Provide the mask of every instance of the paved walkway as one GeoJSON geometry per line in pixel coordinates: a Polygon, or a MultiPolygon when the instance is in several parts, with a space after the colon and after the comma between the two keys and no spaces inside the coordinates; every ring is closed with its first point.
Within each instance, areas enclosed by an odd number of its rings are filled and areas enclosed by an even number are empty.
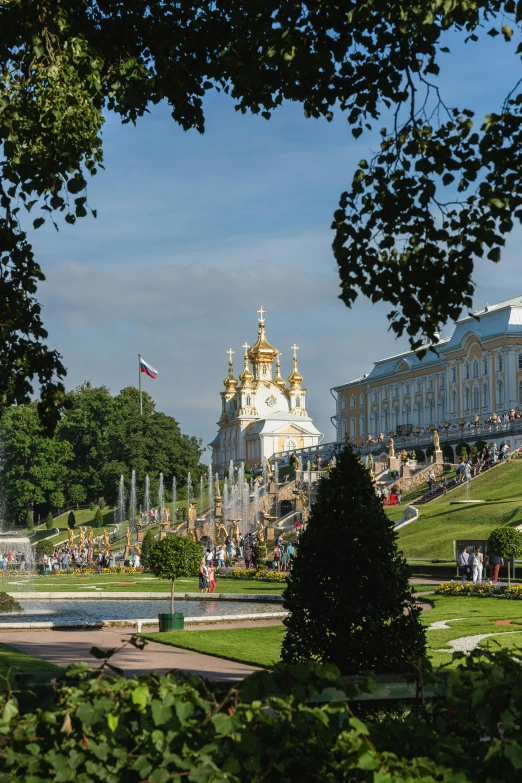
{"type": "MultiPolygon", "coordinates": [[[[110,660],[129,676],[145,674],[154,671],[163,673],[178,669],[219,681],[232,682],[241,680],[259,668],[153,642],[149,642],[144,650],[139,650],[128,644],[110,660]]],[[[96,646],[104,649],[118,647],[133,635],[123,630],[102,629],[104,630],[47,630],[39,631],[15,630],[2,632],[1,641],[22,651],[65,668],[72,663],[80,661],[92,662],[94,668],[98,663],[90,654],[91,647],[96,646]]],[[[239,621],[232,623],[223,623],[219,628],[241,628],[252,627],[252,623],[239,621]]],[[[255,627],[280,625],[280,621],[267,621],[262,623],[256,622],[255,627]]],[[[186,630],[202,630],[200,627],[186,630]]],[[[208,628],[217,628],[210,624],[208,628]]]]}

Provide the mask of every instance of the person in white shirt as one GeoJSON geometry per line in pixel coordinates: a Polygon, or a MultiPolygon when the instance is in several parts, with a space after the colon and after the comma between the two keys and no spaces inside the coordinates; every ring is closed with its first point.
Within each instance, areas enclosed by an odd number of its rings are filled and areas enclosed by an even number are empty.
{"type": "Polygon", "coordinates": [[[483,555],[480,550],[480,547],[475,547],[472,564],[473,583],[477,583],[482,581],[483,559],[483,555]]]}
{"type": "Polygon", "coordinates": [[[138,554],[136,553],[133,558],[133,567],[136,568],[140,567],[140,558],[138,554]]]}
{"type": "Polygon", "coordinates": [[[469,553],[467,552],[465,547],[463,547],[457,559],[457,563],[460,571],[461,578],[464,582],[464,578],[469,579],[469,574],[470,570],[469,565],[469,553]]]}

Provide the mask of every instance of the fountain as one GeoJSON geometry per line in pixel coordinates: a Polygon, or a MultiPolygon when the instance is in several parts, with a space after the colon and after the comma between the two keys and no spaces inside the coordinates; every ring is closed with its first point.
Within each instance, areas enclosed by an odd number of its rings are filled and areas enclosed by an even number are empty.
{"type": "Polygon", "coordinates": [[[243,485],[242,510],[242,522],[241,533],[243,537],[248,533],[250,526],[250,488],[248,483],[245,479],[243,485]]]}
{"type": "Polygon", "coordinates": [[[203,476],[200,476],[200,491],[199,495],[200,501],[199,506],[200,504],[199,512],[201,513],[202,512],[204,508],[203,499],[204,490],[203,481],[203,476]]]}
{"type": "Polygon", "coordinates": [[[125,518],[125,506],[124,483],[124,476],[121,474],[119,482],[118,496],[116,516],[116,521],[118,524],[122,524],[125,518]]]}
{"type": "Polygon", "coordinates": [[[177,487],[176,478],[174,475],[172,482],[172,515],[174,521],[177,517],[176,513],[177,497],[177,487]]]}
{"type": "Polygon", "coordinates": [[[254,483],[254,525],[257,525],[259,518],[259,485],[256,480],[254,483]]]}
{"type": "Polygon", "coordinates": [[[164,473],[160,472],[159,480],[158,497],[158,509],[159,519],[160,523],[164,521],[164,479],[163,474],[164,473]]]}
{"type": "Polygon", "coordinates": [[[262,468],[263,485],[266,489],[268,478],[266,461],[263,461],[262,468]]]}
{"type": "Polygon", "coordinates": [[[33,551],[29,537],[20,535],[20,534],[7,531],[0,531],[0,553],[4,555],[8,558],[10,551],[14,557],[14,562],[6,564],[8,568],[15,568],[21,570],[26,570],[34,565],[34,556],[33,551]],[[22,565],[25,561],[25,566],[22,565]]]}
{"type": "Polygon", "coordinates": [[[136,486],[136,474],[134,469],[131,475],[131,481],[129,503],[129,507],[128,514],[129,524],[134,532],[136,528],[136,513],[137,509],[136,486]]]}
{"type": "Polygon", "coordinates": [[[190,506],[192,495],[192,482],[190,470],[187,474],[187,519],[189,519],[190,506]]]}
{"type": "Polygon", "coordinates": [[[208,470],[208,491],[209,515],[209,519],[214,519],[214,502],[213,489],[214,491],[213,482],[213,476],[212,465],[210,462],[208,470]]]}
{"type": "Polygon", "coordinates": [[[228,482],[227,478],[224,479],[223,500],[223,519],[226,525],[230,516],[230,502],[229,493],[228,482]]]}
{"type": "Polygon", "coordinates": [[[471,499],[470,496],[471,472],[469,465],[467,465],[465,469],[465,474],[466,495],[465,499],[453,501],[450,501],[450,504],[480,504],[485,503],[485,500],[477,499],[471,499]]]}
{"type": "Polygon", "coordinates": [[[280,515],[279,512],[279,464],[277,460],[275,460],[274,469],[275,494],[275,516],[278,520],[280,515]]]}
{"type": "Polygon", "coordinates": [[[144,507],[144,512],[148,522],[149,517],[150,507],[150,483],[149,476],[146,474],[145,481],[144,507]]]}

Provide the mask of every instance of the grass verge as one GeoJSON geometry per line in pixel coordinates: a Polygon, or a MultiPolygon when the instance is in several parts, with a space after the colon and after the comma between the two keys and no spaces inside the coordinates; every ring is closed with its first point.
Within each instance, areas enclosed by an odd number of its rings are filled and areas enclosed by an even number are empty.
{"type": "Polygon", "coordinates": [[[13,673],[41,672],[58,673],[64,670],[54,664],[32,656],[6,644],[0,643],[0,678],[12,677],[13,673]]]}

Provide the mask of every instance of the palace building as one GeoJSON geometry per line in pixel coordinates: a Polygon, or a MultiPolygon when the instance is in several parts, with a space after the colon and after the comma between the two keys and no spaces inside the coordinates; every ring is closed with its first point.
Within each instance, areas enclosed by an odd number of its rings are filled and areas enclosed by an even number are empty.
{"type": "Polygon", "coordinates": [[[481,423],[494,412],[501,415],[522,406],[522,296],[481,309],[457,321],[451,337],[442,337],[416,351],[410,351],[377,361],[368,374],[332,389],[337,398],[336,421],[338,441],[349,438],[358,443],[369,436],[376,437],[381,433],[410,431],[417,427],[440,426],[447,422],[456,423],[462,419],[469,421],[479,419],[481,423]]]}
{"type": "Polygon", "coordinates": [[[281,374],[280,352],[267,341],[264,316],[267,312],[260,307],[258,339],[252,347],[244,343],[243,370],[236,379],[233,367],[233,349],[229,350],[228,374],[224,381],[225,390],[221,392],[222,406],[218,435],[208,446],[212,451],[213,466],[217,471],[227,468],[231,459],[236,463],[244,461],[253,466],[262,464],[276,452],[312,447],[318,444],[322,435],[315,427],[306,410],[306,389],[303,385],[303,378],[298,369],[297,354],[298,346],[293,345],[293,365],[287,384],[281,374]],[[272,370],[275,362],[275,376],[272,370]]]}

